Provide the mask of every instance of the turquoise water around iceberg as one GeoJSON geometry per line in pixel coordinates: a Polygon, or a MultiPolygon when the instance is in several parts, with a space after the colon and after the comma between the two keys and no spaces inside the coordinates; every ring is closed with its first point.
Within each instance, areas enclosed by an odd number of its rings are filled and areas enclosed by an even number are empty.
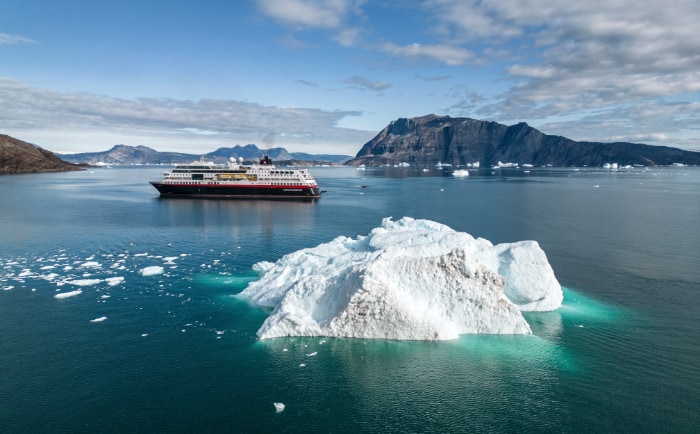
{"type": "Polygon", "coordinates": [[[0,178],[0,210],[0,420],[4,432],[692,432],[700,425],[700,344],[696,335],[700,288],[700,233],[700,173],[694,168],[639,170],[615,173],[593,170],[482,171],[457,180],[447,174],[399,169],[356,171],[352,169],[314,169],[326,193],[317,204],[215,201],[159,200],[146,181],[163,171],[159,168],[120,168],[51,175],[26,175],[0,178]],[[432,219],[496,243],[532,239],[539,241],[565,290],[564,306],[556,312],[526,314],[533,336],[464,336],[448,342],[405,342],[319,338],[289,338],[259,341],[255,333],[269,313],[237,295],[255,277],[251,265],[342,236],[366,235],[385,216],[432,219]],[[58,299],[54,295],[81,290],[80,294],[58,299]],[[285,411],[276,413],[273,402],[285,403],[285,411]],[[162,267],[161,273],[144,273],[150,267],[162,267]]]}

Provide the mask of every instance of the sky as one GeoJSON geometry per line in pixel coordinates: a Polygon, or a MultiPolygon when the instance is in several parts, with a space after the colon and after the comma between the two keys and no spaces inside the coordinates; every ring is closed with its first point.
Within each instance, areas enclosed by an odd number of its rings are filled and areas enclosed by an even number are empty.
{"type": "Polygon", "coordinates": [[[0,5],[0,132],[59,153],[106,151],[116,144],[148,146],[157,150],[203,154],[221,147],[254,144],[261,148],[283,147],[292,152],[353,155],[393,120],[433,114],[493,121],[509,125],[524,121],[543,132],[580,140],[609,142],[628,141],[700,151],[700,4],[695,0],[384,0],[120,0],[1,0],[0,5]]]}

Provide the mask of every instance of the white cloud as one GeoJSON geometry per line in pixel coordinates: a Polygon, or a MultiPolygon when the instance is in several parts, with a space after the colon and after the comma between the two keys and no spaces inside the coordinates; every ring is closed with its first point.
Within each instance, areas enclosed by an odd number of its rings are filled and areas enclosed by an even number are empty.
{"type": "Polygon", "coordinates": [[[348,28],[339,32],[333,39],[336,42],[341,46],[346,47],[350,47],[356,45],[360,34],[360,29],[356,28],[348,28]]]}
{"type": "Polygon", "coordinates": [[[266,106],[242,101],[204,99],[197,101],[178,100],[166,98],[143,98],[132,100],[80,93],[64,93],[37,88],[8,78],[0,78],[0,124],[5,132],[14,134],[20,139],[63,137],[62,143],[35,143],[45,148],[59,152],[55,147],[60,145],[61,152],[95,150],[96,145],[159,143],[158,150],[190,152],[212,149],[218,146],[253,143],[261,145],[286,147],[291,151],[300,151],[353,154],[376,133],[337,127],[338,123],[346,117],[361,116],[357,111],[327,111],[310,108],[266,106]],[[79,149],[65,149],[71,142],[66,143],[66,131],[74,131],[72,146],[79,149]],[[97,143],[77,143],[79,139],[101,141],[97,143]]]}
{"type": "Polygon", "coordinates": [[[655,2],[592,0],[584,2],[553,2],[541,0],[505,0],[494,2],[471,0],[431,0],[425,5],[436,10],[439,21],[435,28],[452,38],[493,48],[508,47],[512,58],[523,59],[505,69],[505,74],[519,83],[507,94],[500,108],[506,116],[544,116],[560,114],[561,110],[570,111],[601,107],[649,98],[682,94],[700,91],[700,39],[696,35],[696,24],[700,19],[700,9],[695,1],[675,0],[655,2]]]}
{"type": "Polygon", "coordinates": [[[289,25],[302,27],[323,28],[336,28],[341,25],[346,15],[356,10],[357,6],[357,2],[349,0],[257,0],[260,12],[274,19],[289,25]]]}
{"type": "Polygon", "coordinates": [[[664,2],[639,2],[635,0],[589,0],[585,2],[553,2],[545,0],[428,0],[422,5],[435,13],[434,32],[453,43],[474,47],[476,57],[484,62],[493,52],[492,62],[506,62],[503,72],[505,78],[513,83],[497,101],[486,102],[477,108],[465,97],[452,108],[491,119],[540,120],[550,133],[560,134],[580,140],[631,140],[694,149],[700,149],[700,136],[696,127],[700,122],[696,101],[700,86],[700,40],[697,36],[696,23],[700,21],[700,7],[692,0],[671,0],[664,2]],[[565,117],[570,121],[552,121],[565,117]]]}
{"type": "Polygon", "coordinates": [[[651,100],[587,113],[566,121],[556,121],[543,123],[539,126],[545,133],[563,135],[576,140],[602,141],[606,142],[623,141],[677,147],[683,149],[700,151],[700,103],[684,101],[675,102],[651,100]]]}
{"type": "Polygon", "coordinates": [[[450,66],[461,65],[466,63],[473,57],[473,53],[464,48],[446,45],[424,44],[414,43],[409,45],[401,46],[391,43],[386,43],[382,45],[381,50],[387,53],[397,56],[416,59],[426,59],[435,60],[450,66]]]}
{"type": "Polygon", "coordinates": [[[26,37],[1,33],[0,34],[0,45],[4,44],[9,45],[13,45],[17,44],[26,43],[32,44],[36,42],[26,37]]]}

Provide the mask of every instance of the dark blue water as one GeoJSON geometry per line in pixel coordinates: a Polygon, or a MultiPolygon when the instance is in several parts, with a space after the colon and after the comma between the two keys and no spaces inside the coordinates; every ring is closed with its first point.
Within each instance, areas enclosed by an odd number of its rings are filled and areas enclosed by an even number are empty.
{"type": "Polygon", "coordinates": [[[439,170],[312,168],[326,194],[316,203],[159,199],[147,180],[159,177],[162,168],[106,168],[74,173],[0,177],[0,431],[8,432],[699,432],[700,420],[700,340],[697,336],[700,290],[700,169],[666,168],[611,171],[588,169],[483,170],[461,180],[439,170]],[[556,312],[527,315],[535,336],[466,336],[450,342],[405,342],[295,337],[259,342],[254,334],[268,313],[236,295],[254,277],[250,265],[343,236],[365,235],[387,216],[431,219],[496,243],[532,239],[539,241],[565,291],[565,305],[556,312]],[[276,414],[273,402],[286,403],[285,411],[276,414]],[[78,290],[82,293],[62,299],[54,295],[78,290]],[[162,272],[149,275],[150,267],[162,267],[162,272]]]}

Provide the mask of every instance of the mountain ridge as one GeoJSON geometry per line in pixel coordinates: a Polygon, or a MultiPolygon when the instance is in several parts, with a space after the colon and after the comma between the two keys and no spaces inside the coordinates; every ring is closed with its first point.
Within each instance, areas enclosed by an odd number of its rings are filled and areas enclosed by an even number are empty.
{"type": "Polygon", "coordinates": [[[78,153],[72,154],[57,154],[63,159],[70,162],[95,165],[100,164],[120,165],[151,164],[168,164],[187,163],[204,158],[217,163],[223,163],[232,158],[242,158],[246,161],[255,161],[267,154],[274,162],[300,165],[314,163],[329,163],[342,164],[353,156],[325,154],[320,155],[301,153],[290,153],[284,148],[261,149],[252,143],[244,146],[238,145],[231,147],[221,147],[211,152],[204,154],[196,154],[172,152],[161,152],[145,146],[116,145],[106,151],[78,153]]]}
{"type": "Polygon", "coordinates": [[[565,137],[545,134],[523,122],[509,126],[491,121],[483,121],[470,118],[455,118],[431,114],[425,116],[410,118],[400,118],[392,122],[362,147],[355,157],[345,164],[353,166],[362,164],[369,166],[391,165],[403,162],[416,165],[431,165],[442,163],[460,166],[476,163],[484,167],[496,165],[500,162],[546,166],[602,166],[607,163],[650,166],[680,163],[700,166],[700,152],[686,151],[676,148],[625,142],[608,143],[572,140],[565,137]]]}

